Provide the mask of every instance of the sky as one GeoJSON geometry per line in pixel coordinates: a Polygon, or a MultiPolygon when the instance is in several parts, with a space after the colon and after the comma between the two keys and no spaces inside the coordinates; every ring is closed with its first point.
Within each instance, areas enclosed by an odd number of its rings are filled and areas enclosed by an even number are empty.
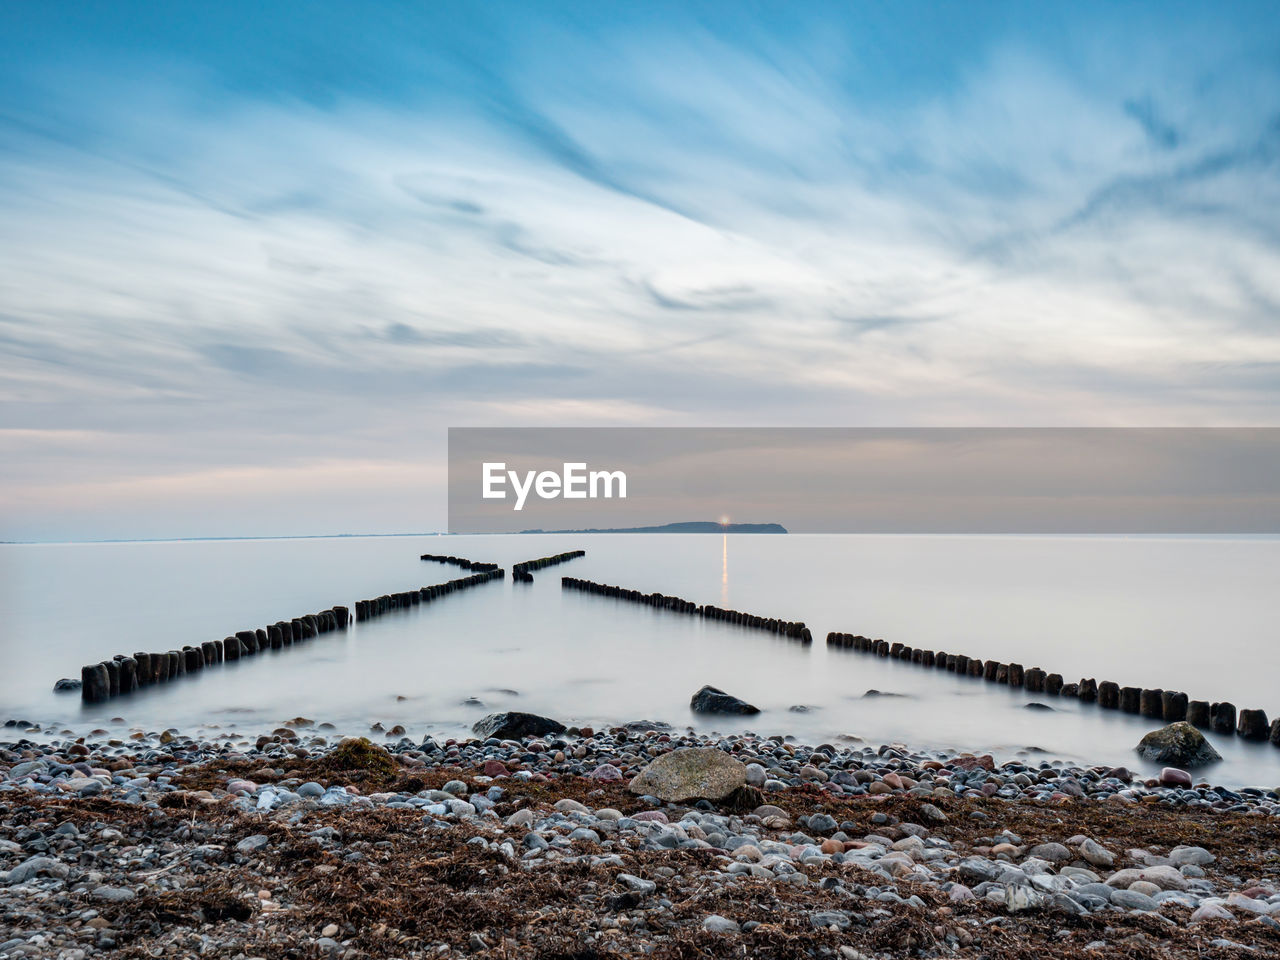
{"type": "Polygon", "coordinates": [[[0,540],[430,531],[445,527],[448,426],[1280,426],[1280,15],[1273,4],[552,3],[416,4],[108,3],[0,5],[0,540]]]}

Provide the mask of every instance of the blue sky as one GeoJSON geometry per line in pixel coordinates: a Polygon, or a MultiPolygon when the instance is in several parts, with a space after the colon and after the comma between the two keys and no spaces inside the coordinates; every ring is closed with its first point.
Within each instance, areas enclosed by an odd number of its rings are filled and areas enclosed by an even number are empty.
{"type": "Polygon", "coordinates": [[[0,9],[0,537],[170,536],[432,529],[444,524],[444,428],[467,425],[1277,425],[1280,394],[1280,17],[1269,4],[476,4],[12,4],[0,9]]]}

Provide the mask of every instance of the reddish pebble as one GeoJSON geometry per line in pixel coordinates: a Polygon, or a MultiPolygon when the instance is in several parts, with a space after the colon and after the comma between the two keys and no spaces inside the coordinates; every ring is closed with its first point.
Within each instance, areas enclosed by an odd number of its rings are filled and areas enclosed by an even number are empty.
{"type": "Polygon", "coordinates": [[[665,823],[669,821],[666,815],[663,811],[654,810],[640,812],[632,815],[632,819],[646,821],[653,821],[665,823]]]}
{"type": "Polygon", "coordinates": [[[1186,788],[1191,788],[1193,784],[1192,778],[1188,772],[1177,768],[1167,767],[1161,770],[1160,777],[1160,784],[1167,786],[1174,786],[1186,788]]]}
{"type": "Polygon", "coordinates": [[[490,777],[502,777],[509,776],[509,771],[501,761],[494,759],[488,759],[483,766],[483,775],[490,777]]]}

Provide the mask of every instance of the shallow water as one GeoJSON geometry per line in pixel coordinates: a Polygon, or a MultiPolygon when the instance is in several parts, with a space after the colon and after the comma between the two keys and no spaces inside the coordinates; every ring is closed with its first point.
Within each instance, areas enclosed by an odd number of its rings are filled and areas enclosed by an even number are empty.
{"type": "MultiPolygon", "coordinates": [[[[4,607],[0,713],[82,733],[117,717],[144,728],[265,730],[301,713],[350,733],[400,722],[414,735],[459,735],[487,711],[522,708],[581,725],[644,719],[725,732],[745,729],[818,743],[847,735],[926,748],[971,749],[1127,765],[1148,770],[1131,750],[1152,721],[862,654],[827,649],[822,641],[830,629],[1042,667],[1071,679],[1091,676],[1127,684],[1185,690],[1194,697],[1280,712],[1275,680],[1280,657],[1274,635],[1280,603],[1271,582],[1280,560],[1278,539],[860,536],[526,535],[0,546],[0,603],[4,607]],[[503,565],[578,548],[588,556],[535,573],[534,585],[495,582],[311,641],[93,706],[51,691],[54,680],[118,653],[176,648],[355,600],[467,575],[464,570],[417,559],[424,552],[452,554],[503,565]],[[559,588],[562,574],[807,622],[818,641],[809,648],[759,632],[559,588]],[[687,709],[690,695],[708,682],[758,704],[765,712],[752,718],[697,718],[687,709]],[[1052,705],[1053,712],[1026,709],[1034,698],[1052,705]],[[866,696],[869,688],[898,696],[866,696]]],[[[1280,784],[1280,748],[1211,736],[1225,760],[1209,772],[1215,783],[1280,784]]]]}

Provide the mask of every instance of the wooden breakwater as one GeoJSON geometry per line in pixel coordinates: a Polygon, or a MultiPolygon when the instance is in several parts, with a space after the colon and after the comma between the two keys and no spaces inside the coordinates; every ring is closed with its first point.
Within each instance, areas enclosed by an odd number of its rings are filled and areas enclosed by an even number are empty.
{"type": "Polygon", "coordinates": [[[512,577],[514,582],[533,582],[531,571],[563,563],[586,555],[586,550],[577,550],[518,563],[512,566],[512,577]]]}
{"type": "Polygon", "coordinates": [[[262,651],[301,644],[321,634],[346,628],[351,620],[346,606],[336,606],[320,612],[277,622],[266,627],[238,632],[221,640],[204,641],[199,646],[191,645],[163,652],[137,652],[132,655],[119,654],[111,659],[81,667],[81,695],[85,702],[96,702],[131,693],[143,687],[166,682],[179,676],[195,673],[217,664],[251,657],[262,651]]]}
{"type": "Polygon", "coordinates": [[[927,669],[947,671],[1050,696],[1070,697],[1088,703],[1169,723],[1185,720],[1199,727],[1224,735],[1234,734],[1249,740],[1267,741],[1280,747],[1280,717],[1268,723],[1265,711],[1258,709],[1238,710],[1232,703],[1190,699],[1185,692],[1120,685],[1114,681],[1083,678],[1077,682],[1065,682],[1061,673],[1049,673],[1037,666],[1026,668],[1021,664],[986,660],[962,654],[928,650],[852,634],[831,632],[827,636],[828,646],[909,662],[927,669]]]}
{"type": "Polygon", "coordinates": [[[648,594],[625,588],[569,577],[562,577],[562,589],[569,589],[628,601],[652,607],[724,622],[773,633],[806,644],[813,642],[811,632],[804,623],[767,618],[711,605],[698,605],[682,598],[655,593],[648,594]]]}
{"type": "Polygon", "coordinates": [[[498,579],[503,579],[506,573],[501,567],[458,579],[409,591],[387,594],[368,600],[357,601],[355,608],[355,617],[357,621],[371,620],[392,611],[430,602],[440,597],[498,579]]]}
{"type": "MultiPolygon", "coordinates": [[[[253,657],[261,652],[299,645],[321,634],[346,629],[352,621],[351,611],[346,606],[336,605],[329,609],[256,629],[240,631],[226,638],[157,653],[138,652],[131,655],[117,655],[110,660],[84,666],[81,672],[81,695],[85,702],[97,702],[132,693],[143,687],[166,682],[187,674],[192,674],[225,662],[233,662],[253,657]]],[[[369,620],[391,610],[410,606],[503,577],[501,568],[444,583],[356,602],[354,620],[369,620]]]]}
{"type": "Polygon", "coordinates": [[[424,554],[419,556],[421,561],[430,561],[458,566],[463,569],[478,572],[491,572],[499,569],[499,564],[493,563],[474,561],[464,558],[453,556],[429,554],[424,554]]]}

